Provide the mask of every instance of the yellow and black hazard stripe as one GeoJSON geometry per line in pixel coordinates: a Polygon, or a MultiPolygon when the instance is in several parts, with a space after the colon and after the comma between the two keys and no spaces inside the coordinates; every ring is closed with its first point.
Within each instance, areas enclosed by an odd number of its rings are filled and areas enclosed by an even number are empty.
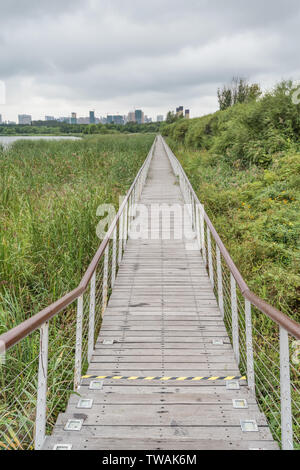
{"type": "Polygon", "coordinates": [[[108,376],[104,375],[100,376],[92,375],[84,375],[81,379],[96,379],[119,380],[127,380],[134,381],[132,380],[155,381],[202,381],[221,381],[242,380],[246,380],[246,376],[211,376],[207,377],[203,376],[195,377],[157,377],[151,376],[147,377],[131,376],[108,376]]]}

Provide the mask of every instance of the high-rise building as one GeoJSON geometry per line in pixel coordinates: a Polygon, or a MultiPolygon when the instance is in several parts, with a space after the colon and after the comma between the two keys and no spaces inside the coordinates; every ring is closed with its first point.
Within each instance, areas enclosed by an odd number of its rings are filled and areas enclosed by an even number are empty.
{"type": "Polygon", "coordinates": [[[142,110],[135,110],[135,122],[139,124],[145,123],[144,122],[144,114],[142,110]]]}
{"type": "Polygon", "coordinates": [[[55,119],[55,117],[53,116],[45,116],[45,121],[54,121],[55,119]]]}
{"type": "Polygon", "coordinates": [[[179,118],[179,116],[183,116],[183,108],[184,110],[183,106],[180,106],[176,108],[176,114],[179,118]]]}
{"type": "Polygon", "coordinates": [[[19,125],[31,125],[32,120],[32,116],[31,115],[21,114],[23,115],[18,115],[18,121],[19,125]]]}
{"type": "Polygon", "coordinates": [[[185,118],[188,119],[190,118],[190,110],[189,109],[185,109],[185,118]]]}
{"type": "Polygon", "coordinates": [[[77,124],[77,114],[74,112],[72,112],[71,115],[71,124],[77,124]]]}
{"type": "Polygon", "coordinates": [[[128,114],[128,116],[127,121],[130,122],[135,122],[135,113],[134,111],[130,111],[128,114]]]}
{"type": "Polygon", "coordinates": [[[0,113],[0,124],[2,124],[2,115],[0,113]]]}
{"type": "Polygon", "coordinates": [[[157,122],[163,122],[164,120],[164,116],[162,115],[157,115],[157,120],[156,118],[157,122]]]}
{"type": "Polygon", "coordinates": [[[89,114],[89,123],[91,124],[95,124],[95,113],[94,111],[90,111],[89,114]]]}

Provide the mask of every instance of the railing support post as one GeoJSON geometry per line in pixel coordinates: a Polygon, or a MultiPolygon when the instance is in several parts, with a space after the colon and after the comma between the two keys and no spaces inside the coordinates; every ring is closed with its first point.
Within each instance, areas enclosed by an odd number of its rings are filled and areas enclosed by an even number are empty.
{"type": "Polygon", "coordinates": [[[206,267],[207,262],[206,257],[205,237],[204,218],[204,206],[202,205],[200,205],[200,228],[201,244],[202,256],[205,267],[206,267]]]}
{"type": "Polygon", "coordinates": [[[233,348],[237,364],[239,364],[239,335],[238,316],[237,301],[236,286],[236,282],[234,277],[231,273],[230,275],[231,283],[231,301],[232,323],[232,332],[233,348]]]}
{"type": "Polygon", "coordinates": [[[223,289],[222,270],[221,257],[220,250],[218,246],[216,244],[216,253],[217,269],[217,273],[218,293],[218,302],[222,317],[223,319],[224,317],[224,308],[223,289]]]}
{"type": "Polygon", "coordinates": [[[288,332],[282,327],[280,327],[280,386],[281,408],[281,428],[282,450],[293,450],[293,436],[292,421],[291,398],[290,373],[289,348],[289,343],[288,332]]]}
{"type": "Polygon", "coordinates": [[[122,260],[123,250],[123,218],[124,210],[120,216],[119,223],[119,243],[118,260],[118,265],[120,266],[122,260]]]}
{"type": "Polygon", "coordinates": [[[124,218],[123,222],[124,230],[124,240],[123,245],[125,250],[125,248],[127,243],[128,227],[128,201],[127,201],[124,208],[124,218]]]}
{"type": "Polygon", "coordinates": [[[117,242],[117,230],[115,226],[113,233],[113,241],[112,260],[112,265],[111,284],[113,288],[113,284],[114,286],[116,275],[116,260],[117,242]]]}
{"type": "Polygon", "coordinates": [[[105,249],[104,256],[104,264],[103,279],[103,283],[102,302],[102,315],[103,315],[107,305],[108,291],[108,271],[109,253],[109,241],[105,249]]]}
{"type": "Polygon", "coordinates": [[[199,248],[200,251],[201,249],[201,240],[200,223],[200,207],[197,203],[195,206],[196,222],[196,230],[197,240],[199,248]]]}
{"type": "Polygon", "coordinates": [[[76,340],[75,357],[75,361],[74,384],[74,391],[77,391],[79,387],[81,379],[82,356],[82,333],[83,311],[83,293],[77,300],[77,311],[76,334],[76,340]]]}
{"type": "Polygon", "coordinates": [[[96,270],[95,270],[92,276],[90,283],[90,295],[89,316],[89,320],[88,341],[88,362],[92,361],[91,360],[94,348],[94,344],[95,312],[95,301],[96,279],[96,270]]]}
{"type": "Polygon", "coordinates": [[[46,420],[47,386],[48,356],[48,334],[49,326],[47,322],[40,327],[40,343],[39,358],[38,381],[37,399],[36,412],[35,435],[35,450],[41,450],[45,440],[46,432],[46,420]]]}
{"type": "Polygon", "coordinates": [[[246,335],[246,343],[247,365],[247,374],[248,386],[253,395],[255,395],[255,374],[254,369],[253,350],[252,327],[251,304],[249,300],[245,299],[245,313],[246,335]]]}
{"type": "Polygon", "coordinates": [[[207,227],[207,240],[208,258],[208,263],[209,275],[212,286],[213,288],[214,286],[214,278],[213,267],[212,256],[211,237],[210,230],[208,226],[207,227]]]}

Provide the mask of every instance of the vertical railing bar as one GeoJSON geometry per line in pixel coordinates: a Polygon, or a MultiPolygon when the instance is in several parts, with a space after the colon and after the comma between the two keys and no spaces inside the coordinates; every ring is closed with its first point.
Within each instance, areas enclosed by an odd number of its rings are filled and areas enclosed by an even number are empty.
{"type": "Polygon", "coordinates": [[[207,241],[208,259],[208,263],[209,275],[212,286],[213,288],[214,286],[214,278],[213,267],[212,256],[211,237],[210,230],[208,226],[207,227],[207,241]]]}
{"type": "Polygon", "coordinates": [[[127,221],[128,213],[128,201],[127,201],[124,208],[124,215],[123,226],[124,230],[123,241],[123,245],[124,249],[125,249],[127,242],[128,219],[127,221]]]}
{"type": "Polygon", "coordinates": [[[247,363],[247,374],[248,386],[253,395],[255,394],[255,373],[254,369],[253,348],[252,325],[251,302],[245,298],[245,313],[246,335],[246,341],[247,363]]]}
{"type": "Polygon", "coordinates": [[[81,379],[82,352],[82,333],[83,311],[83,293],[77,300],[77,308],[76,331],[76,339],[75,356],[75,360],[74,383],[74,390],[77,391],[80,385],[81,379]]]}
{"type": "Polygon", "coordinates": [[[49,326],[48,322],[45,322],[40,328],[40,344],[39,357],[38,380],[37,399],[36,412],[35,435],[35,450],[41,450],[45,440],[46,434],[46,421],[47,399],[47,383],[48,361],[48,348],[49,326]]]}
{"type": "Polygon", "coordinates": [[[102,300],[102,315],[103,315],[107,305],[108,291],[108,273],[109,253],[109,245],[110,247],[109,241],[105,249],[104,256],[104,261],[103,280],[102,300]]]}
{"type": "Polygon", "coordinates": [[[234,277],[231,272],[230,274],[231,286],[231,302],[232,324],[232,332],[233,348],[236,360],[238,365],[239,365],[239,359],[240,361],[239,352],[239,333],[238,318],[237,301],[236,286],[236,282],[234,277]]]}
{"type": "Polygon", "coordinates": [[[197,203],[195,207],[196,219],[196,230],[197,240],[199,248],[200,251],[201,249],[201,240],[200,223],[200,207],[197,203]]]}
{"type": "Polygon", "coordinates": [[[96,279],[96,270],[95,270],[91,278],[90,285],[90,294],[89,315],[89,320],[88,341],[88,362],[92,361],[91,360],[94,348],[94,343],[95,337],[94,339],[95,332],[94,334],[95,328],[95,311],[96,279]]]}
{"type": "Polygon", "coordinates": [[[202,205],[200,205],[200,228],[201,242],[201,246],[202,256],[205,267],[206,267],[207,261],[206,256],[205,237],[205,229],[204,224],[205,226],[204,215],[204,206],[202,205]]]}
{"type": "Polygon", "coordinates": [[[118,261],[118,265],[120,266],[122,260],[123,242],[123,219],[124,209],[120,216],[119,221],[119,244],[118,261]]]}
{"type": "Polygon", "coordinates": [[[115,227],[113,233],[113,242],[112,261],[112,271],[111,284],[113,288],[115,282],[116,276],[116,260],[117,242],[117,227],[115,227]]]}
{"type": "Polygon", "coordinates": [[[224,307],[223,288],[222,268],[220,248],[216,245],[216,253],[217,269],[217,273],[218,293],[218,302],[222,317],[223,319],[224,317],[224,307]]]}
{"type": "Polygon", "coordinates": [[[293,450],[293,437],[292,420],[291,397],[290,371],[289,350],[289,343],[288,332],[284,328],[280,326],[280,386],[281,408],[281,430],[282,450],[293,450]]]}

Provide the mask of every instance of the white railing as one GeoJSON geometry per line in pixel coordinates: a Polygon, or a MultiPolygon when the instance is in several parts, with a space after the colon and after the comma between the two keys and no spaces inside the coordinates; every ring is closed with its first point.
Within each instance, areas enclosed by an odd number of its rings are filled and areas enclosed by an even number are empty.
{"type": "Polygon", "coordinates": [[[300,442],[299,413],[300,409],[299,390],[296,385],[299,381],[299,361],[297,357],[299,346],[300,332],[300,325],[256,296],[249,289],[220,239],[189,181],[180,163],[164,140],[160,137],[174,172],[178,178],[185,204],[191,205],[192,221],[203,259],[223,317],[233,348],[236,360],[243,374],[247,375],[248,387],[257,398],[261,408],[268,418],[269,425],[275,439],[281,443],[282,449],[293,449],[295,443],[299,448],[300,442]]]}
{"type": "Polygon", "coordinates": [[[102,316],[107,304],[125,248],[132,219],[134,215],[134,207],[140,197],[147,175],[156,143],[156,138],[147,157],[137,175],[106,235],[78,287],[58,301],[6,333],[0,336],[0,354],[2,350],[2,365],[0,361],[0,449],[41,449],[45,440],[46,434],[51,432],[58,414],[65,406],[72,389],[76,391],[93,353],[94,345],[100,329],[102,316]]]}

